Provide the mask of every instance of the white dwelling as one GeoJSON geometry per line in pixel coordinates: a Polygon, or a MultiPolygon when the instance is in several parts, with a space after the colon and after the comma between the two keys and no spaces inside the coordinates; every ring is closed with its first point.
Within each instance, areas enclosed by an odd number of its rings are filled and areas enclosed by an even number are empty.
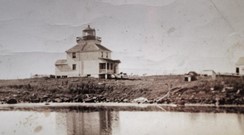
{"type": "Polygon", "coordinates": [[[66,51],[67,58],[65,59],[61,59],[56,61],[55,66],[55,73],[56,77],[60,78],[61,77],[82,77],[89,76],[99,78],[110,78],[112,74],[116,74],[120,71],[118,71],[118,66],[120,62],[120,60],[115,60],[111,59],[111,50],[108,49],[102,45],[101,44],[101,38],[96,36],[96,32],[94,28],[93,30],[88,24],[87,28],[83,30],[83,36],[81,37],[77,37],[76,42],[78,43],[73,47],[71,48],[66,51]]]}
{"type": "Polygon", "coordinates": [[[239,75],[244,75],[244,57],[240,57],[236,64],[236,74],[239,75]]]}

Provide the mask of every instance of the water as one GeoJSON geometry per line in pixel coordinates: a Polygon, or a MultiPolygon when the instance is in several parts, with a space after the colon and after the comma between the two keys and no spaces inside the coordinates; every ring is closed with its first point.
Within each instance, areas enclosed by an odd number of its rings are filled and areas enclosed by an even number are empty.
{"type": "Polygon", "coordinates": [[[105,111],[107,110],[99,111],[52,111],[48,110],[38,111],[16,110],[10,110],[6,111],[0,111],[0,135],[65,135],[218,135],[244,135],[244,114],[232,113],[199,113],[177,112],[144,111],[105,111]]]}

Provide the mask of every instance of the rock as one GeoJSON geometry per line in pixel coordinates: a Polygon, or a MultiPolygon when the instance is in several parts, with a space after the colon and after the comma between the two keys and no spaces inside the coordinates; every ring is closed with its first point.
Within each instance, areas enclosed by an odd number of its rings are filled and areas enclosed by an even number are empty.
{"type": "Polygon", "coordinates": [[[48,95],[44,95],[42,98],[46,99],[50,97],[48,95]]]}
{"type": "Polygon", "coordinates": [[[238,89],[236,93],[237,95],[240,94],[240,89],[238,89]]]}
{"type": "Polygon", "coordinates": [[[153,104],[154,102],[154,100],[148,100],[149,105],[150,104],[153,104]]]}
{"type": "Polygon", "coordinates": [[[135,99],[134,98],[133,102],[140,103],[144,103],[148,102],[148,99],[143,97],[140,97],[135,99]]]}
{"type": "Polygon", "coordinates": [[[200,90],[199,94],[203,95],[207,93],[205,91],[201,91],[200,90]]]}
{"type": "Polygon", "coordinates": [[[67,97],[66,97],[62,99],[64,100],[62,101],[66,102],[70,102],[70,99],[67,97]]]}
{"type": "Polygon", "coordinates": [[[226,90],[224,87],[221,92],[223,93],[227,91],[226,90]]]}
{"type": "Polygon", "coordinates": [[[105,85],[105,83],[99,82],[98,85],[105,85]]]}
{"type": "Polygon", "coordinates": [[[83,98],[82,95],[77,95],[74,97],[74,101],[77,102],[83,102],[83,98]]]}
{"type": "Polygon", "coordinates": [[[96,101],[96,99],[92,98],[88,98],[84,100],[86,103],[95,103],[96,101]]]}
{"type": "Polygon", "coordinates": [[[17,104],[17,100],[15,99],[10,99],[5,103],[10,104],[17,104]]]}
{"type": "Polygon", "coordinates": [[[40,98],[32,98],[29,100],[33,103],[39,103],[40,102],[40,98]]]}
{"type": "Polygon", "coordinates": [[[127,103],[129,100],[127,99],[122,99],[124,100],[122,101],[127,103]]]}
{"type": "Polygon", "coordinates": [[[233,90],[235,88],[233,87],[225,87],[227,91],[228,90],[233,90]]]}
{"type": "Polygon", "coordinates": [[[85,94],[86,98],[90,98],[89,94],[85,94]]]}
{"type": "Polygon", "coordinates": [[[106,101],[106,98],[102,95],[98,95],[96,99],[97,99],[98,102],[102,102],[106,101]]]}
{"type": "Polygon", "coordinates": [[[155,98],[154,102],[159,103],[159,104],[166,103],[166,100],[165,99],[157,100],[155,98]]]}
{"type": "Polygon", "coordinates": [[[183,99],[177,102],[178,107],[179,106],[184,106],[185,105],[185,101],[183,99]]]}
{"type": "Polygon", "coordinates": [[[60,103],[62,100],[60,98],[56,98],[55,97],[54,102],[60,103]]]}
{"type": "Polygon", "coordinates": [[[47,95],[43,95],[41,99],[42,103],[43,101],[47,101],[49,98],[49,96],[47,95]]]}

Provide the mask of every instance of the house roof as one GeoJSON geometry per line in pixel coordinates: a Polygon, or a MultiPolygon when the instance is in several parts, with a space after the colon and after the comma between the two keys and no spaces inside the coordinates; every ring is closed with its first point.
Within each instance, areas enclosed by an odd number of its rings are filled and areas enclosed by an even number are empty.
{"type": "Polygon", "coordinates": [[[82,50],[84,46],[83,44],[78,44],[74,46],[66,51],[67,52],[78,52],[82,51],[82,50]]]}
{"type": "Polygon", "coordinates": [[[95,45],[101,50],[110,51],[110,52],[112,51],[102,45],[98,44],[95,45]]]}
{"type": "Polygon", "coordinates": [[[98,59],[102,60],[109,62],[120,63],[122,62],[119,60],[115,60],[104,58],[100,58],[98,59]]]}
{"type": "Polygon", "coordinates": [[[236,65],[237,66],[239,66],[244,65],[244,57],[240,57],[237,62],[236,65]]]}
{"type": "Polygon", "coordinates": [[[55,64],[56,65],[66,65],[67,64],[67,60],[65,59],[60,59],[56,61],[55,64]]]}
{"type": "Polygon", "coordinates": [[[194,71],[190,71],[187,75],[193,76],[197,76],[198,74],[194,71]]]}
{"type": "Polygon", "coordinates": [[[93,49],[86,49],[88,48],[85,48],[93,44],[78,44],[66,51],[67,52],[84,52],[97,51],[101,50],[102,51],[107,51],[111,52],[112,51],[102,45],[98,44],[94,44],[92,45],[97,46],[93,49]]]}

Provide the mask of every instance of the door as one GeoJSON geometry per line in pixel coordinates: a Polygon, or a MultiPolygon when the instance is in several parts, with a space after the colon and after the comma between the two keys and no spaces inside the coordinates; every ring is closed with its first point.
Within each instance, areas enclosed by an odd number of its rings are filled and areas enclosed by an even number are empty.
{"type": "Polygon", "coordinates": [[[236,74],[239,75],[240,71],[239,72],[239,67],[237,67],[236,70],[236,74]]]}

